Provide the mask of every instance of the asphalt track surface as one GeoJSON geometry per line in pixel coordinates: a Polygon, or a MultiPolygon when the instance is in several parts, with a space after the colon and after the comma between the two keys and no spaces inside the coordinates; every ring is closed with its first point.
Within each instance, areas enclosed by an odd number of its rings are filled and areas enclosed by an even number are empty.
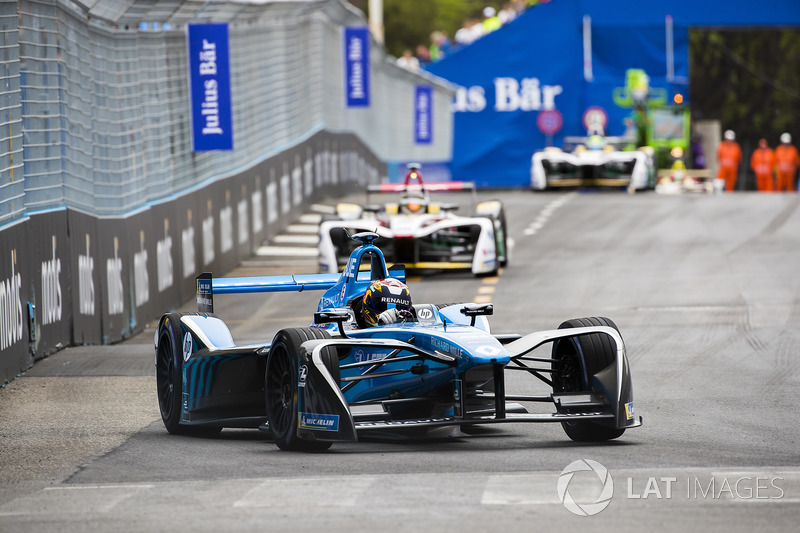
{"type": "MultiPolygon", "coordinates": [[[[633,380],[636,410],[645,424],[605,444],[575,444],[554,424],[493,426],[476,432],[419,441],[372,440],[335,445],[325,454],[282,453],[263,432],[225,429],[216,439],[169,436],[161,424],[156,400],[151,329],[120,345],[70,348],[53,355],[0,390],[0,531],[486,531],[531,531],[543,528],[601,531],[796,531],[800,513],[800,331],[800,214],[797,195],[728,194],[709,196],[571,192],[538,194],[516,191],[479,194],[504,200],[514,247],[510,265],[495,279],[452,273],[411,278],[409,284],[416,303],[487,299],[494,303],[493,332],[526,332],[557,327],[566,318],[607,315],[617,323],[626,342],[633,380]],[[585,460],[582,465],[602,465],[613,480],[613,498],[593,470],[561,476],[568,464],[585,460]],[[562,496],[586,511],[598,514],[579,517],[561,503],[562,496]]],[[[279,294],[218,298],[215,304],[239,343],[264,341],[281,328],[308,324],[319,293],[279,294]]],[[[273,274],[280,270],[255,260],[231,275],[273,274]]],[[[508,386],[543,387],[514,375],[508,386]]],[[[310,271],[309,266],[285,260],[295,272],[310,271]]]]}

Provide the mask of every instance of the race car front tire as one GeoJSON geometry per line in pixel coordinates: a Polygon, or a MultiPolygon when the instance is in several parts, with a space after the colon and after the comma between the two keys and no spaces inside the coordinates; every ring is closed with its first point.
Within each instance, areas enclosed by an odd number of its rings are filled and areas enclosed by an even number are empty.
{"type": "Polygon", "coordinates": [[[182,378],[183,360],[181,345],[181,338],[180,313],[171,313],[162,317],[158,329],[158,342],[156,350],[156,371],[157,395],[163,423],[169,433],[179,435],[210,436],[220,432],[222,428],[217,425],[181,425],[180,420],[183,382],[182,378]]]}
{"type": "MultiPolygon", "coordinates": [[[[304,440],[297,435],[298,419],[298,357],[302,343],[308,340],[330,338],[330,334],[325,330],[317,328],[288,328],[278,332],[272,341],[267,363],[265,381],[267,411],[269,426],[276,444],[281,450],[313,452],[326,450],[331,446],[332,442],[304,440]]],[[[338,376],[338,360],[337,358],[335,378],[338,376]]]]}
{"type": "MultiPolygon", "coordinates": [[[[553,364],[553,389],[555,393],[566,392],[583,392],[591,390],[590,383],[591,377],[615,362],[616,348],[611,338],[601,332],[577,337],[562,339],[554,343],[552,357],[557,362],[553,364]]],[[[562,421],[562,426],[565,432],[574,442],[592,442],[612,440],[622,435],[625,430],[589,420],[562,421]]],[[[595,326],[607,326],[619,331],[613,320],[603,317],[591,317],[567,320],[560,325],[558,329],[595,326]]]]}

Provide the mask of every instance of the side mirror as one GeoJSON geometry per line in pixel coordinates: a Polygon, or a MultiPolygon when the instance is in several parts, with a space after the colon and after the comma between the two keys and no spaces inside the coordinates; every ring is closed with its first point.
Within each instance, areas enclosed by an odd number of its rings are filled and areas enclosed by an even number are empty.
{"type": "Polygon", "coordinates": [[[460,312],[466,316],[471,317],[471,326],[475,326],[476,317],[483,315],[493,315],[493,304],[467,304],[459,310],[460,312]]]}
{"type": "Polygon", "coordinates": [[[346,338],[343,325],[346,322],[350,320],[351,316],[348,312],[340,311],[335,311],[327,312],[323,311],[314,313],[314,323],[317,324],[336,323],[339,327],[340,335],[344,338],[346,338]]]}

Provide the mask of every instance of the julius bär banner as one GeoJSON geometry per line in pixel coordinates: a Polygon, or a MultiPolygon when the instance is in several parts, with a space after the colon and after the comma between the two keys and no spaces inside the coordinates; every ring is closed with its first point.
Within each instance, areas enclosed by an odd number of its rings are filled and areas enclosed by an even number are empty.
{"type": "Polygon", "coordinates": [[[415,144],[430,144],[432,141],[432,124],[433,120],[432,99],[432,86],[426,85],[418,85],[415,89],[415,118],[414,122],[415,140],[415,144]]]}
{"type": "Polygon", "coordinates": [[[228,28],[226,23],[218,24],[190,24],[187,28],[187,34],[192,114],[193,151],[229,150],[233,148],[232,118],[230,84],[228,28]]]}
{"type": "Polygon", "coordinates": [[[345,32],[344,44],[345,62],[345,85],[347,107],[369,107],[370,103],[369,39],[368,29],[364,27],[346,27],[345,32]]]}

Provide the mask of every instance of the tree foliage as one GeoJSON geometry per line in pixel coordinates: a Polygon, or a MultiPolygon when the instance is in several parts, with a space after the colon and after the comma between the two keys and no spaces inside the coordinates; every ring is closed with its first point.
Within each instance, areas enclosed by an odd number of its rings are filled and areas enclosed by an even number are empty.
{"type": "MultiPolygon", "coordinates": [[[[691,30],[690,35],[690,103],[694,119],[719,119],[723,129],[733,129],[744,146],[755,146],[759,138],[766,137],[771,146],[776,146],[781,132],[788,132],[800,143],[800,31],[794,28],[760,29],[743,28],[735,30],[691,30]]],[[[405,49],[415,50],[419,44],[429,46],[431,32],[442,29],[452,39],[465,20],[472,17],[482,18],[483,7],[492,6],[499,10],[506,1],[502,0],[383,0],[384,14],[385,45],[389,54],[399,57],[405,49]]],[[[349,0],[357,7],[367,12],[369,0],[349,0]]]]}
{"type": "MultiPolygon", "coordinates": [[[[389,54],[399,57],[405,49],[415,50],[418,45],[430,46],[430,34],[436,30],[445,31],[451,40],[466,19],[476,17],[482,20],[482,11],[487,5],[499,10],[505,2],[496,0],[383,0],[385,45],[389,54]]],[[[349,0],[352,4],[368,14],[368,0],[349,0]]]]}
{"type": "Polygon", "coordinates": [[[792,29],[757,30],[744,29],[719,31],[692,30],[690,34],[690,100],[694,119],[719,119],[723,129],[732,129],[744,145],[755,146],[760,138],[766,138],[771,146],[776,146],[781,133],[790,132],[795,141],[800,140],[800,31],[792,29]]]}

